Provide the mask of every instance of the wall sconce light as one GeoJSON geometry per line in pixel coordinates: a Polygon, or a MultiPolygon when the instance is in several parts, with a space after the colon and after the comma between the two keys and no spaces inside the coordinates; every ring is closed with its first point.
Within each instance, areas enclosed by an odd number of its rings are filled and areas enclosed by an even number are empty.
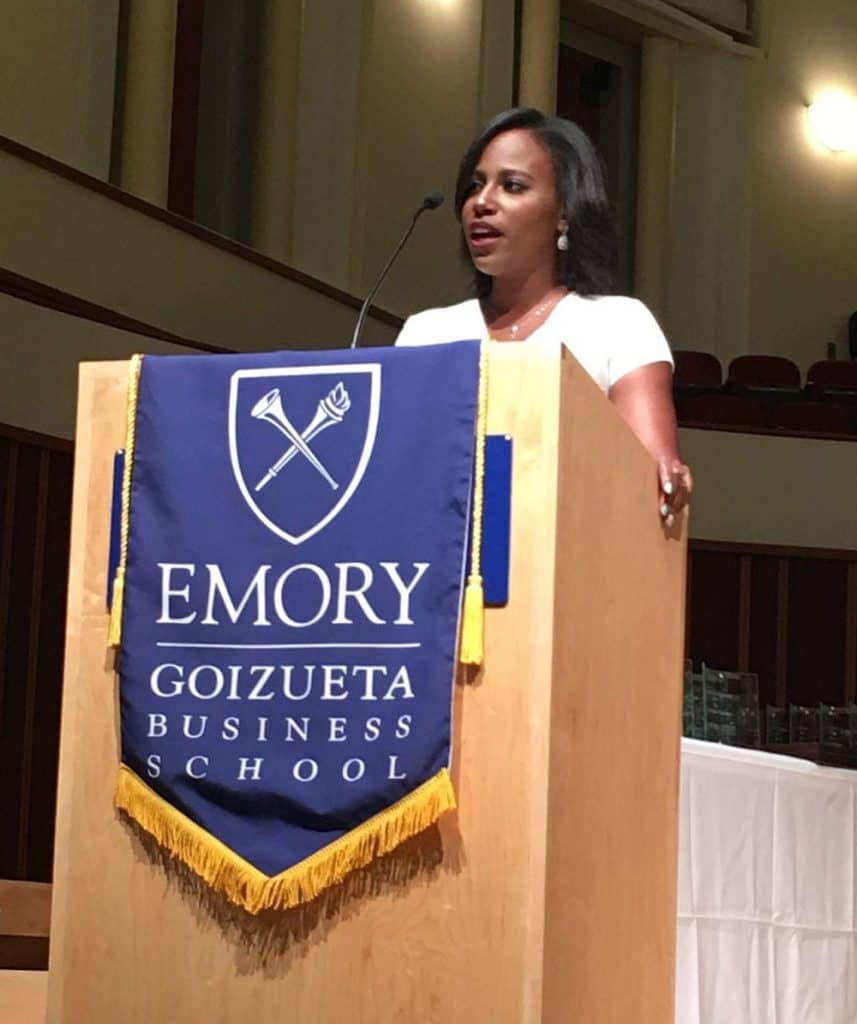
{"type": "Polygon", "coordinates": [[[808,109],[809,117],[813,132],[817,140],[825,147],[835,152],[857,151],[857,99],[842,93],[828,93],[819,97],[808,109]]]}

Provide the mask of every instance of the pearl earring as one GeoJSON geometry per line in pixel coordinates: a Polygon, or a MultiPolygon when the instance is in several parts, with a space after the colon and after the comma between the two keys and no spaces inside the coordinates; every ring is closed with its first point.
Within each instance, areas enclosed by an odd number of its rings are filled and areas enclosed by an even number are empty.
{"type": "Polygon", "coordinates": [[[568,229],[566,225],[562,230],[557,239],[556,244],[557,250],[561,252],[567,252],[569,248],[568,229]]]}

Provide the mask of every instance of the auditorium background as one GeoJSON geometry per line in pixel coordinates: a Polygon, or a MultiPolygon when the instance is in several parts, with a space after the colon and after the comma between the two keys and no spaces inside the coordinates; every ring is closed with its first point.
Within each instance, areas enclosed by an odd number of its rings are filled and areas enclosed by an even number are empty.
{"type": "MultiPolygon", "coordinates": [[[[694,667],[757,673],[763,743],[765,706],[848,706],[857,698],[857,384],[849,361],[848,320],[857,305],[857,154],[827,149],[812,132],[806,107],[831,89],[857,97],[857,7],[849,0],[321,0],[74,0],[6,4],[0,50],[0,746],[0,901],[26,901],[25,925],[0,925],[0,969],[46,966],[77,364],[82,360],[125,359],[131,354],[341,347],[349,340],[359,303],[425,192],[452,189],[458,153],[489,116],[518,102],[555,110],[582,123],[604,151],[624,241],[621,257],[623,288],[648,302],[677,352],[710,355],[676,357],[683,453],[697,477],[688,578],[687,653],[694,667]],[[745,355],[783,357],[748,364],[745,355]]],[[[364,343],[389,345],[408,313],[461,299],[468,284],[448,203],[424,219],[370,311],[364,343]]]]}

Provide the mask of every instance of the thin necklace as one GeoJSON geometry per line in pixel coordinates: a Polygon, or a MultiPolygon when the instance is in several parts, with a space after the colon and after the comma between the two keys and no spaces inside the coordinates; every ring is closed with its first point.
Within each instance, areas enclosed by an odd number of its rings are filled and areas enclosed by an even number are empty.
{"type": "Polygon", "coordinates": [[[517,322],[508,327],[499,329],[511,332],[512,340],[518,340],[518,336],[521,329],[530,322],[537,323],[542,317],[546,318],[549,313],[568,292],[564,289],[558,292],[551,294],[539,304],[526,311],[517,322]]]}

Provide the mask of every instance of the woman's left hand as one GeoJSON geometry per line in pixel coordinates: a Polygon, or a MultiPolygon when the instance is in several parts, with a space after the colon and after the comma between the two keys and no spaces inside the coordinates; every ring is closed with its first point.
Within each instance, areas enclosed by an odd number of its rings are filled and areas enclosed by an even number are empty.
{"type": "Polygon", "coordinates": [[[675,515],[681,511],[689,502],[693,489],[693,478],[689,467],[677,458],[664,456],[658,458],[658,471],[660,495],[660,514],[666,526],[671,527],[674,522],[675,515]]]}
{"type": "Polygon", "coordinates": [[[693,479],[690,469],[680,460],[676,421],[672,392],[672,365],[666,362],[657,362],[643,366],[624,375],[610,388],[609,397],[623,418],[657,461],[659,488],[659,507],[662,520],[668,528],[672,526],[676,515],[688,504],[693,488],[693,479]]]}

